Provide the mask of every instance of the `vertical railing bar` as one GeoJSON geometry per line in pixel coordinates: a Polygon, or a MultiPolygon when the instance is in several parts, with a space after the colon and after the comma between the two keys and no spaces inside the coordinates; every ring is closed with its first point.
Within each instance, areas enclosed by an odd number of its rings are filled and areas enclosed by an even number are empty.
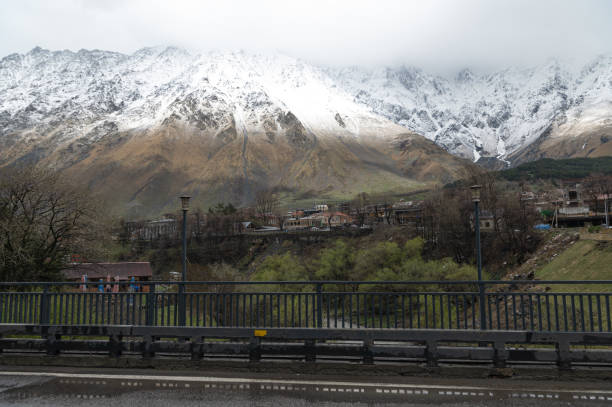
{"type": "Polygon", "coordinates": [[[107,313],[106,324],[112,324],[112,313],[111,309],[112,305],[112,298],[110,293],[109,291],[106,295],[107,299],[107,313]]]}
{"type": "Polygon", "coordinates": [[[76,294],[77,298],[77,306],[76,310],[77,320],[77,324],[80,325],[82,324],[81,304],[83,297],[81,293],[78,293],[76,294]]]}
{"type": "Polygon", "coordinates": [[[24,300],[22,292],[17,294],[18,309],[17,307],[18,318],[18,322],[20,323],[23,323],[23,304],[24,300]]]}
{"type": "Polygon", "coordinates": [[[537,302],[538,323],[538,327],[539,331],[543,331],[544,330],[543,325],[542,313],[541,302],[541,294],[536,294],[537,302]]]}
{"type": "Polygon", "coordinates": [[[283,294],[283,300],[284,318],[284,322],[283,326],[286,327],[288,326],[288,309],[287,305],[288,301],[288,294],[284,293],[286,294],[283,294]]]}
{"type": "Polygon", "coordinates": [[[520,299],[520,307],[521,311],[522,329],[525,330],[526,330],[526,315],[525,304],[524,295],[522,294],[519,295],[520,299]]]}
{"type": "Polygon", "coordinates": [[[379,314],[378,312],[379,318],[379,329],[382,329],[383,327],[383,296],[382,294],[378,294],[378,304],[379,314]]]}
{"type": "Polygon", "coordinates": [[[186,317],[185,312],[185,308],[187,304],[185,303],[184,286],[179,286],[177,294],[171,294],[174,298],[174,311],[171,316],[174,318],[172,326],[177,326],[181,324],[184,317],[186,317]],[[182,316],[179,319],[179,311],[182,316]]]}
{"type": "Polygon", "coordinates": [[[26,323],[30,324],[34,323],[33,316],[33,311],[34,307],[32,302],[35,301],[35,297],[33,293],[29,292],[26,295],[26,305],[27,321],[26,323]]]}
{"type": "Polygon", "coordinates": [[[456,328],[454,329],[460,329],[460,321],[459,302],[459,298],[458,294],[454,294],[455,315],[456,321],[455,326],[456,328]]]}
{"type": "Polygon", "coordinates": [[[545,294],[546,304],[547,326],[547,330],[549,331],[552,331],[552,322],[550,310],[550,294],[546,293],[548,294],[545,294]]]}
{"type": "Polygon", "coordinates": [[[116,295],[118,296],[119,308],[119,323],[121,326],[124,322],[123,320],[124,312],[123,314],[124,302],[124,294],[120,292],[119,291],[116,295]]]}
{"type": "Polygon", "coordinates": [[[334,328],[337,328],[338,326],[338,294],[333,294],[334,308],[334,328]]]}
{"type": "Polygon", "coordinates": [[[88,311],[89,317],[86,321],[88,320],[89,324],[91,325],[93,321],[93,315],[94,311],[93,302],[93,298],[94,294],[92,293],[87,293],[86,296],[86,300],[88,297],[89,301],[89,309],[88,311]]]}
{"type": "Polygon", "coordinates": [[[3,319],[6,317],[5,308],[5,294],[2,292],[0,292],[0,323],[6,323],[8,322],[3,319]]]}
{"type": "MultiPolygon", "coordinates": [[[[92,293],[92,297],[93,295],[95,298],[95,323],[97,326],[99,319],[99,314],[98,316],[99,306],[98,307],[99,299],[99,293],[92,293]]],[[[93,297],[92,300],[93,302],[93,297]]]]}
{"type": "Polygon", "coordinates": [[[60,300],[59,311],[60,317],[58,323],[60,324],[64,324],[66,323],[66,319],[64,313],[65,312],[64,305],[64,294],[60,292],[59,297],[60,295],[60,300]]]}
{"type": "Polygon", "coordinates": [[[212,327],[220,326],[218,324],[218,320],[216,319],[215,314],[218,310],[218,306],[215,305],[218,304],[218,297],[219,293],[213,292],[212,291],[209,295],[209,325],[212,327]]]}
{"type": "Polygon", "coordinates": [[[607,321],[608,332],[611,332],[612,330],[612,318],[610,314],[610,294],[605,294],[606,303],[606,307],[607,321]]]}
{"type": "Polygon", "coordinates": [[[317,301],[317,295],[314,291],[311,295],[312,295],[312,302],[311,300],[312,306],[312,317],[311,321],[312,323],[312,327],[316,327],[315,328],[318,326],[317,319],[317,311],[316,307],[317,301]]]}
{"type": "Polygon", "coordinates": [[[242,319],[242,328],[247,327],[247,294],[241,294],[241,299],[242,319]]]}
{"type": "Polygon", "coordinates": [[[425,329],[429,329],[429,315],[428,308],[429,310],[428,303],[428,295],[426,294],[424,294],[424,298],[425,314],[425,329]]]}
{"type": "Polygon", "coordinates": [[[207,312],[207,307],[208,293],[204,292],[198,296],[201,297],[202,301],[202,326],[206,328],[209,324],[207,323],[209,322],[207,312]]]}
{"type": "Polygon", "coordinates": [[[529,299],[529,305],[528,303],[529,309],[530,330],[533,331],[535,330],[534,315],[534,311],[533,296],[530,292],[528,295],[529,299]]]}
{"type": "Polygon", "coordinates": [[[416,296],[416,307],[417,325],[417,329],[420,329],[421,327],[421,315],[420,308],[421,300],[421,296],[422,295],[418,294],[416,296]]]}
{"type": "Polygon", "coordinates": [[[14,312],[15,318],[14,316],[15,322],[15,323],[19,323],[21,322],[20,311],[20,303],[21,297],[18,293],[14,293],[15,300],[14,301],[14,305],[15,309],[14,312]]]}
{"type": "Polygon", "coordinates": [[[467,304],[467,300],[466,295],[464,292],[462,295],[462,305],[464,317],[464,329],[468,329],[468,323],[467,304]]]}
{"type": "Polygon", "coordinates": [[[12,313],[13,313],[12,308],[12,298],[13,294],[11,293],[6,294],[7,298],[6,300],[7,302],[6,309],[7,307],[7,313],[6,311],[7,318],[6,322],[9,323],[14,323],[12,313]]]}
{"type": "Polygon", "coordinates": [[[21,314],[21,309],[22,297],[20,293],[14,293],[15,299],[15,322],[17,323],[21,323],[22,319],[21,314]]]}
{"type": "Polygon", "coordinates": [[[591,294],[588,294],[588,308],[590,327],[590,331],[593,332],[594,332],[594,322],[592,306],[592,301],[593,299],[591,294]]]}
{"type": "Polygon", "coordinates": [[[26,319],[27,309],[27,293],[23,292],[25,293],[20,294],[22,295],[22,304],[23,302],[22,309],[22,315],[21,320],[25,323],[27,323],[26,319]]]}
{"type": "Polygon", "coordinates": [[[406,316],[405,301],[405,293],[402,293],[401,296],[401,313],[402,325],[402,329],[404,329],[406,328],[405,323],[406,316]]]}
{"type": "Polygon", "coordinates": [[[602,320],[602,318],[601,299],[599,294],[596,294],[597,309],[598,321],[598,329],[601,333],[603,331],[602,320]]]}
{"type": "Polygon", "coordinates": [[[553,294],[553,303],[555,312],[555,329],[558,333],[560,330],[559,325],[560,325],[559,321],[558,302],[558,294],[553,294]]]}
{"type": "Polygon", "coordinates": [[[361,316],[360,318],[361,312],[361,308],[359,302],[359,297],[361,296],[358,291],[355,295],[357,302],[356,307],[357,305],[357,328],[361,328],[360,324],[361,322],[361,316]]]}
{"type": "Polygon", "coordinates": [[[580,306],[581,320],[581,324],[582,332],[586,332],[585,322],[584,311],[584,303],[583,294],[579,294],[580,306]]]}
{"type": "Polygon", "coordinates": [[[192,294],[195,296],[195,326],[199,327],[200,325],[200,299],[202,295],[203,294],[197,293],[192,294]]]}
{"type": "Polygon", "coordinates": [[[365,293],[361,295],[363,300],[364,314],[364,327],[367,328],[368,328],[368,317],[369,307],[367,301],[367,294],[365,293]]]}
{"type": "Polygon", "coordinates": [[[120,311],[120,297],[119,293],[113,293],[111,295],[113,306],[113,320],[114,324],[117,324],[118,319],[120,311]],[[118,309],[117,309],[119,306],[119,312],[118,309]]]}
{"type": "MultiPolygon", "coordinates": [[[[439,301],[439,305],[440,325],[440,329],[444,329],[444,311],[443,300],[442,295],[438,295],[439,301]]],[[[436,304],[435,303],[435,296],[432,295],[432,303],[436,304]]],[[[435,326],[435,321],[434,323],[434,328],[435,326]]],[[[435,312],[434,315],[436,315],[435,312]]]]}
{"type": "Polygon", "coordinates": [[[345,328],[345,295],[344,291],[341,295],[341,327],[344,328],[345,328]]]}
{"type": "Polygon", "coordinates": [[[298,293],[298,327],[302,328],[302,304],[301,293],[298,293]]]}
{"type": "Polygon", "coordinates": [[[492,318],[493,314],[492,307],[492,298],[493,298],[491,293],[487,293],[486,295],[485,293],[487,304],[487,308],[488,325],[488,329],[491,330],[492,328],[492,318]]]}
{"type": "Polygon", "coordinates": [[[389,294],[385,294],[384,296],[385,300],[385,304],[386,322],[387,328],[390,328],[390,318],[389,299],[389,294]]]}
{"type": "Polygon", "coordinates": [[[263,314],[262,312],[263,320],[263,325],[261,326],[266,327],[267,325],[267,312],[266,314],[267,309],[267,305],[266,294],[264,294],[262,295],[263,299],[263,314]]]}
{"type": "Polygon", "coordinates": [[[353,328],[353,301],[354,297],[353,293],[348,292],[349,302],[349,324],[350,328],[353,328]]]}
{"type": "Polygon", "coordinates": [[[568,330],[568,324],[567,305],[567,295],[565,294],[563,294],[562,299],[563,305],[563,309],[564,327],[564,331],[567,332],[568,330]]]}
{"type": "Polygon", "coordinates": [[[6,321],[4,321],[5,315],[5,294],[2,292],[0,292],[0,323],[6,323],[6,321]]]}
{"type": "Polygon", "coordinates": [[[159,295],[160,301],[160,307],[161,315],[160,320],[161,326],[165,326],[165,319],[166,312],[165,314],[166,307],[165,305],[166,301],[166,297],[164,293],[160,293],[159,295]]]}
{"type": "Polygon", "coordinates": [[[295,322],[295,294],[293,293],[291,293],[291,327],[295,328],[296,327],[295,322]]]}

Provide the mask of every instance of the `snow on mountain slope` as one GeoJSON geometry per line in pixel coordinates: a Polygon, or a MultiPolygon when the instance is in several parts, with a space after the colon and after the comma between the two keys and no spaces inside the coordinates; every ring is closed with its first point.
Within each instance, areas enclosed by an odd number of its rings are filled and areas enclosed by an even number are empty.
{"type": "Polygon", "coordinates": [[[349,133],[356,136],[363,132],[370,134],[396,134],[403,131],[400,127],[371,112],[369,108],[352,101],[350,96],[336,87],[322,70],[295,59],[279,55],[270,56],[252,55],[241,52],[192,55],[180,48],[144,48],[131,55],[100,51],[49,51],[37,48],[24,55],[12,54],[0,61],[0,114],[3,120],[0,129],[4,133],[33,128],[53,127],[62,120],[65,125],[56,141],[63,142],[79,137],[106,122],[115,123],[119,131],[156,126],[171,116],[194,119],[193,115],[203,111],[228,113],[235,116],[236,125],[247,130],[264,130],[266,118],[290,111],[312,132],[349,133]],[[339,124],[338,118],[345,118],[344,125],[339,124]],[[184,107],[187,100],[192,105],[184,107]]]}
{"type": "MultiPolygon", "coordinates": [[[[19,141],[33,147],[37,143],[47,150],[79,140],[83,143],[93,143],[111,133],[154,128],[179,121],[223,135],[243,132],[270,136],[286,127],[286,114],[298,121],[302,132],[312,136],[381,137],[393,136],[409,130],[425,136],[453,154],[477,161],[481,156],[512,160],[518,155],[528,156],[524,151],[544,134],[549,144],[597,129],[610,127],[612,95],[612,56],[600,57],[578,70],[556,61],[529,69],[509,69],[479,76],[466,69],[451,79],[435,76],[415,68],[321,68],[284,55],[254,55],[242,52],[227,53],[215,52],[196,55],[175,47],[143,48],[131,55],[96,50],[52,51],[36,48],[25,54],[12,54],[0,60],[0,143],[6,151],[0,162],[5,162],[17,153],[19,141]]],[[[38,156],[46,153],[40,149],[29,152],[38,156]]]]}
{"type": "Polygon", "coordinates": [[[348,199],[363,191],[375,193],[400,193],[455,180],[465,175],[472,164],[451,155],[427,139],[376,113],[368,106],[356,101],[321,68],[281,55],[253,55],[242,52],[191,54],[180,48],[144,48],[130,55],[101,51],[52,51],[36,48],[24,55],[12,54],[0,60],[0,167],[22,163],[38,163],[58,169],[67,177],[112,198],[119,210],[140,216],[173,208],[176,195],[188,190],[203,205],[212,205],[222,201],[250,205],[256,190],[275,187],[290,196],[348,199]]]}
{"type": "MultiPolygon", "coordinates": [[[[503,159],[534,142],[552,125],[561,125],[566,122],[588,127],[601,125],[601,121],[609,121],[612,117],[610,106],[612,99],[612,57],[601,56],[581,69],[573,69],[556,61],[530,69],[509,69],[486,75],[476,75],[468,70],[461,71],[455,78],[449,79],[430,75],[416,68],[408,68],[367,70],[358,68],[333,69],[327,71],[341,86],[352,94],[355,101],[368,105],[373,111],[434,141],[452,153],[477,160],[482,156],[491,156],[503,159]]],[[[574,137],[576,129],[567,125],[555,132],[554,137],[574,137]]]]}

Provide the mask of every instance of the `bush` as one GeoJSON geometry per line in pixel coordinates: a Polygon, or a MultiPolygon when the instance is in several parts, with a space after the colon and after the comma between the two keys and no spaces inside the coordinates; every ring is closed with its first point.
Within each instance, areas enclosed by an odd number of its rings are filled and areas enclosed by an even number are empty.
{"type": "Polygon", "coordinates": [[[600,233],[601,231],[601,226],[589,226],[588,228],[588,232],[591,233],[600,233]]]}

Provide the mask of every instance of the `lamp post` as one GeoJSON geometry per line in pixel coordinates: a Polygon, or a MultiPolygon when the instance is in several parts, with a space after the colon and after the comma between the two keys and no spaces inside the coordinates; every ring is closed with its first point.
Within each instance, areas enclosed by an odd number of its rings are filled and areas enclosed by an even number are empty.
{"type": "MultiPolygon", "coordinates": [[[[187,235],[187,212],[189,209],[189,202],[191,197],[187,195],[180,196],[182,210],[183,214],[182,235],[183,250],[182,251],[182,282],[184,283],[187,278],[187,235]]],[[[186,323],[186,314],[185,289],[185,285],[180,283],[179,288],[179,325],[183,327],[186,323]]]]}
{"type": "Polygon", "coordinates": [[[485,295],[485,287],[482,278],[482,265],[481,252],[479,208],[481,185],[474,185],[470,187],[472,192],[472,200],[474,203],[474,211],[476,243],[477,270],[478,274],[479,299],[480,309],[480,328],[484,330],[486,327],[486,318],[485,295]]]}

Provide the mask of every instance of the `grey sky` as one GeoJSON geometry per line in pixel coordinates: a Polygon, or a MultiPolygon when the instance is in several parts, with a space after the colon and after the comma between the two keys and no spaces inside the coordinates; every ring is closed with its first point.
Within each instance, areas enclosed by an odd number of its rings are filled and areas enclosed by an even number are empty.
{"type": "Polygon", "coordinates": [[[377,65],[402,63],[440,70],[452,70],[467,66],[488,70],[508,65],[534,64],[550,57],[585,59],[600,53],[612,53],[612,1],[600,0],[387,0],[326,0],[243,0],[167,0],[0,0],[0,57],[15,52],[25,52],[37,45],[51,49],[67,49],[94,48],[128,52],[150,45],[178,45],[194,50],[226,49],[241,49],[260,52],[278,51],[318,63],[336,65],[358,64],[377,65]]]}

